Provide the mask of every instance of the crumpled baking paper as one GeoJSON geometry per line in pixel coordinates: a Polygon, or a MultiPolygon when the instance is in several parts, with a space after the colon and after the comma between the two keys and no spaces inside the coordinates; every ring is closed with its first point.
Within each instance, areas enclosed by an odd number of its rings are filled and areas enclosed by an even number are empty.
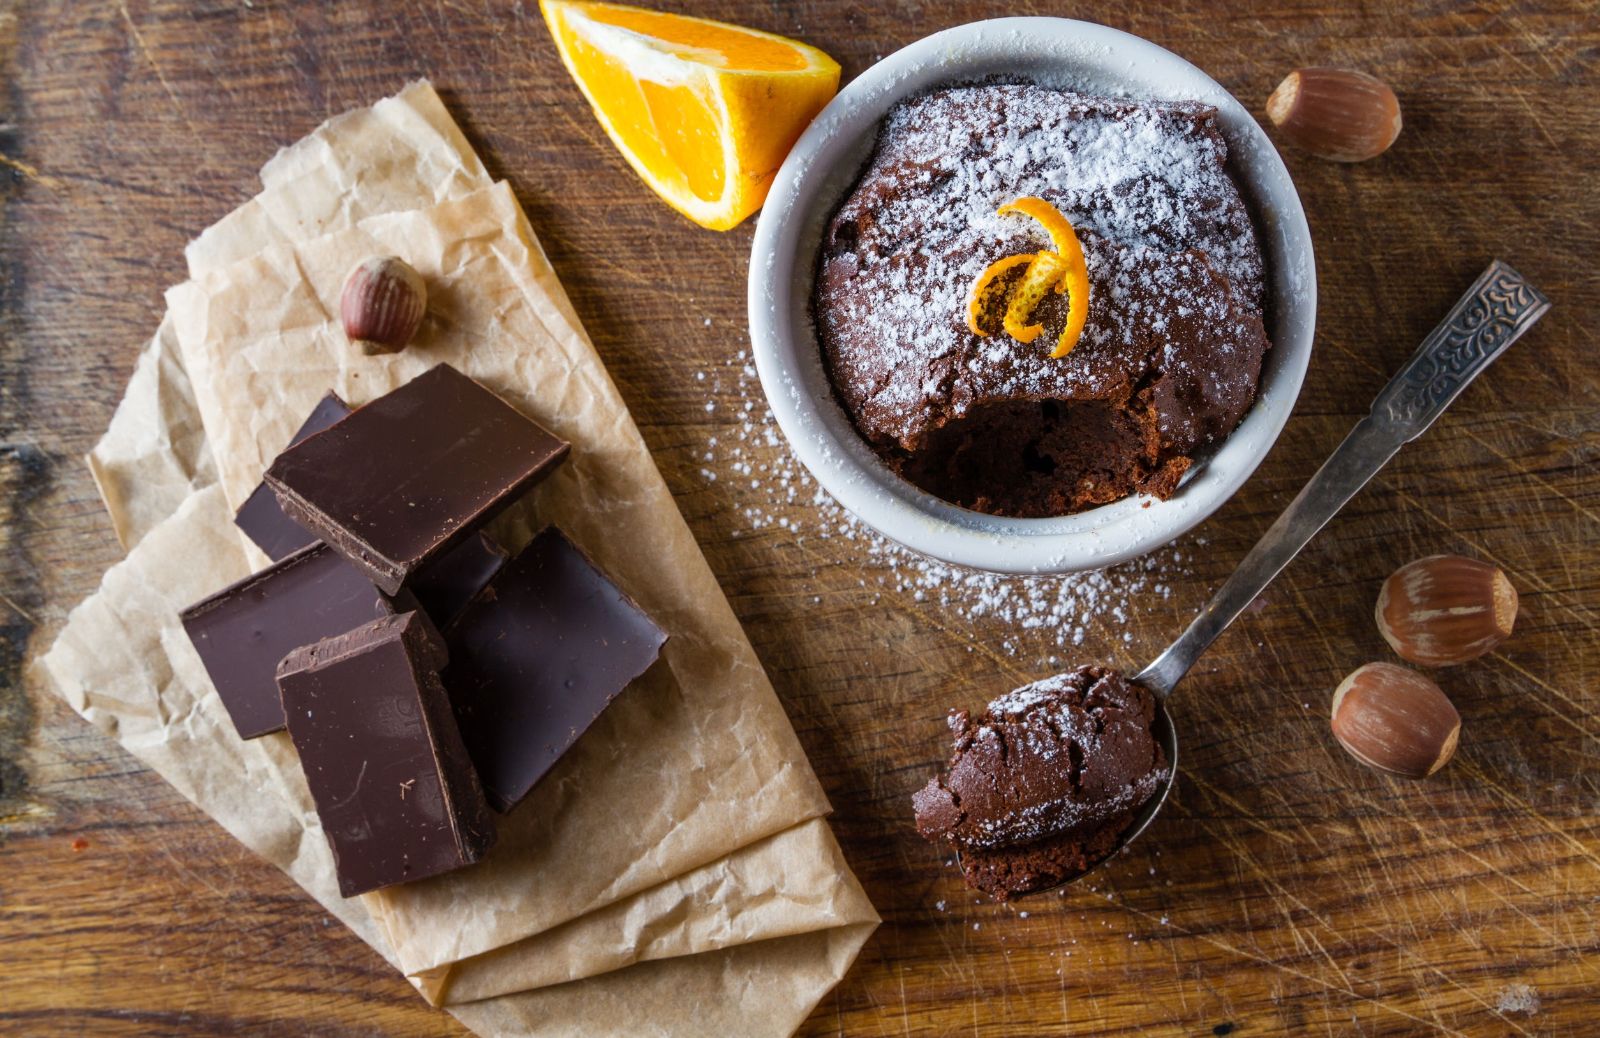
{"type": "Polygon", "coordinates": [[[197,239],[187,253],[193,280],[169,291],[169,315],[145,352],[92,467],[129,556],[74,614],[41,665],[65,699],[303,887],[466,1025],[486,1034],[788,1034],[848,966],[878,920],[821,817],[828,808],[777,699],[508,187],[492,184],[429,85],[420,82],[380,104],[332,120],[263,169],[263,192],[197,239]],[[546,522],[557,522],[673,635],[662,661],[626,692],[526,802],[503,820],[500,843],[486,861],[466,871],[349,900],[338,897],[331,858],[286,736],[240,742],[177,621],[176,611],[264,561],[230,524],[231,513],[316,399],[330,387],[361,404],[444,359],[476,377],[575,445],[569,464],[494,528],[513,547],[546,522]],[[343,340],[335,315],[344,272],[375,251],[404,255],[430,282],[430,315],[416,343],[398,356],[367,358],[343,340]]]}

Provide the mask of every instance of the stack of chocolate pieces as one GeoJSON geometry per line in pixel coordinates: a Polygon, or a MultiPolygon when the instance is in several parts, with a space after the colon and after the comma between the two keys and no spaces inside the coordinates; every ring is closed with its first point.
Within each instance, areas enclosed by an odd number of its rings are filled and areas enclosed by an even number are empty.
{"type": "Polygon", "coordinates": [[[239,526],[274,562],[269,567],[184,610],[183,623],[242,739],[286,730],[298,752],[333,854],[344,896],[438,874],[478,861],[495,842],[494,811],[511,811],[618,695],[656,659],[667,636],[560,531],[549,527],[512,557],[482,529],[564,461],[570,447],[472,379],[443,364],[354,412],[332,393],[320,403],[235,517],[239,526]]]}

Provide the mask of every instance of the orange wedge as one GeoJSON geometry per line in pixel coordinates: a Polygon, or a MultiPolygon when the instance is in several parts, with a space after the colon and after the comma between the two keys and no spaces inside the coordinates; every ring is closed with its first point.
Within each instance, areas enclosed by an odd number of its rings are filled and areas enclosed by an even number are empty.
{"type": "Polygon", "coordinates": [[[589,101],[603,129],[637,173],[664,200],[698,224],[714,230],[728,230],[761,207],[778,168],[799,135],[837,90],[841,67],[832,59],[813,47],[776,35],[699,18],[614,4],[565,0],[541,0],[540,6],[565,66],[589,101]]]}

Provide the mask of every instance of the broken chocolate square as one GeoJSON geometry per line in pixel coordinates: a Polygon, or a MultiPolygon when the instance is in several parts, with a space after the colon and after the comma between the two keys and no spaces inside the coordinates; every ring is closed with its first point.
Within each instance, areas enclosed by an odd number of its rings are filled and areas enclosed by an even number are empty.
{"type": "Polygon", "coordinates": [[[341,894],[345,897],[450,871],[478,861],[495,841],[495,826],[438,676],[447,654],[434,626],[415,611],[380,619],[288,654],[276,670],[288,727],[335,860],[341,894]]]}
{"type": "Polygon", "coordinates": [[[644,672],[658,656],[667,635],[558,530],[552,527],[539,534],[480,591],[445,630],[451,661],[444,675],[465,741],[491,804],[501,812],[509,811],[545,775],[627,685],[644,672]]]}
{"type": "Polygon", "coordinates": [[[479,590],[487,584],[507,561],[507,551],[481,530],[469,537],[418,573],[411,581],[409,588],[429,616],[442,630],[479,590]]]}
{"type": "Polygon", "coordinates": [[[570,447],[486,388],[447,365],[440,364],[397,389],[358,409],[344,420],[280,454],[265,475],[286,513],[365,571],[380,588],[394,594],[408,578],[444,554],[513,503],[563,461],[570,447]]]}
{"type": "MultiPolygon", "coordinates": [[[[295,551],[313,543],[317,540],[308,530],[284,514],[271,488],[262,482],[250,495],[236,513],[234,522],[274,562],[295,551]]],[[[336,394],[330,391],[323,397],[291,439],[290,447],[333,425],[351,413],[349,406],[336,394]]]]}
{"type": "Polygon", "coordinates": [[[395,611],[392,602],[340,555],[319,543],[301,550],[183,610],[179,616],[241,738],[250,739],[283,729],[284,719],[275,678],[277,663],[291,650],[349,630],[395,611]]]}

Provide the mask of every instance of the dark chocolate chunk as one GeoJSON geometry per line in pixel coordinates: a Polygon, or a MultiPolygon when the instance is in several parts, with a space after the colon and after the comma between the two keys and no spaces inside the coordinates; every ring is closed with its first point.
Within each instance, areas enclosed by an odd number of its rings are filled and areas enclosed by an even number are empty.
{"type": "Polygon", "coordinates": [[[274,677],[278,662],[291,650],[346,631],[395,611],[390,601],[340,555],[319,543],[301,550],[185,609],[180,618],[241,738],[250,739],[284,728],[284,717],[274,677]]]}
{"type": "Polygon", "coordinates": [[[525,549],[507,563],[444,632],[452,660],[444,675],[465,741],[492,806],[507,812],[542,778],[620,692],[657,658],[667,635],[557,529],[541,532],[525,549]]]}
{"type": "MultiPolygon", "coordinates": [[[[257,546],[275,562],[293,552],[315,542],[316,538],[302,526],[284,514],[271,488],[263,482],[255,489],[236,513],[235,522],[257,546]]],[[[337,394],[330,391],[323,397],[291,439],[290,447],[333,425],[352,412],[350,408],[337,394]]]]}
{"type": "Polygon", "coordinates": [[[286,513],[351,560],[385,590],[393,594],[409,578],[516,501],[564,460],[570,447],[483,386],[443,363],[359,409],[346,419],[280,454],[265,475],[286,513]]]}
{"type": "Polygon", "coordinates": [[[422,570],[413,578],[409,586],[424,610],[442,630],[454,618],[473,596],[493,578],[507,560],[507,551],[481,530],[465,540],[422,570]]]}
{"type": "Polygon", "coordinates": [[[495,841],[495,826],[438,676],[448,657],[435,627],[417,612],[408,612],[380,619],[288,654],[276,670],[288,726],[335,861],[342,896],[348,897],[396,883],[434,876],[478,861],[495,841]]]}

